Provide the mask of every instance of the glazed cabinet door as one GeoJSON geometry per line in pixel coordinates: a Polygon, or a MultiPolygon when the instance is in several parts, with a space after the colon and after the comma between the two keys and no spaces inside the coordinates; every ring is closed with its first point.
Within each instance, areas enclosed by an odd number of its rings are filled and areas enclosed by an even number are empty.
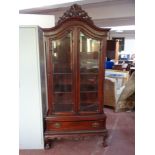
{"type": "Polygon", "coordinates": [[[74,82],[73,75],[73,57],[72,32],[70,32],[57,39],[51,39],[50,42],[50,47],[51,63],[51,77],[50,75],[51,85],[50,90],[52,90],[50,96],[51,94],[51,99],[52,113],[58,113],[69,112],[73,112],[74,110],[74,93],[73,80],[74,82]]]}
{"type": "Polygon", "coordinates": [[[102,51],[102,42],[101,38],[96,38],[80,30],[75,27],[72,31],[68,31],[63,34],[59,36],[55,35],[55,37],[49,39],[49,55],[47,55],[48,77],[48,103],[50,114],[67,114],[67,113],[71,114],[75,114],[83,112],[86,113],[97,113],[102,112],[103,107],[102,103],[103,103],[102,95],[103,96],[103,63],[102,56],[103,58],[102,51]]]}
{"type": "Polygon", "coordinates": [[[79,108],[80,112],[98,112],[99,110],[99,72],[100,66],[99,68],[100,60],[101,47],[101,43],[100,41],[87,36],[87,35],[81,32],[80,33],[80,40],[79,62],[79,70],[80,74],[79,78],[80,84],[79,96],[80,94],[79,101],[79,108]]]}

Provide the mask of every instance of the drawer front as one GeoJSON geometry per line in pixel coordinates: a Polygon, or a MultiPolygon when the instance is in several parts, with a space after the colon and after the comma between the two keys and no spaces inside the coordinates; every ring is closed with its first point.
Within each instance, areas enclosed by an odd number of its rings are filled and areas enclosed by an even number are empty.
{"type": "Polygon", "coordinates": [[[100,121],[82,121],[66,122],[58,122],[60,121],[55,122],[47,121],[46,127],[47,131],[67,131],[71,130],[69,131],[74,130],[74,131],[77,130],[89,130],[104,129],[105,127],[105,122],[102,120],[98,120],[100,121]]]}

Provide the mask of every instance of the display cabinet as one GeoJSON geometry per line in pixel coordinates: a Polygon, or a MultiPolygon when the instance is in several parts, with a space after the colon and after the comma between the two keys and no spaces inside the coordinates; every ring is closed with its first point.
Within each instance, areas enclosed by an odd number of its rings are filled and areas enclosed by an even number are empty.
{"type": "Polygon", "coordinates": [[[43,29],[44,42],[46,55],[46,59],[48,95],[48,109],[47,113],[45,117],[45,130],[44,134],[45,140],[45,147],[48,148],[51,144],[52,139],[59,138],[64,138],[81,136],[85,136],[98,135],[103,136],[103,141],[107,135],[106,124],[106,116],[103,111],[104,83],[104,64],[106,49],[106,44],[107,34],[110,29],[104,29],[96,27],[91,19],[84,10],[82,10],[80,6],[74,3],[64,14],[60,19],[55,27],[43,29]]]}

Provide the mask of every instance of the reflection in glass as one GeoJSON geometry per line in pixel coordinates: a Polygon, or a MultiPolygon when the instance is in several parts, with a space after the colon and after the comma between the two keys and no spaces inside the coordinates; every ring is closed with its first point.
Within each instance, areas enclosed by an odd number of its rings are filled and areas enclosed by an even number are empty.
{"type": "Polygon", "coordinates": [[[80,33],[80,71],[83,72],[97,73],[98,71],[99,62],[100,46],[100,41],[92,39],[93,38],[89,38],[82,33],[80,33]]]}
{"type": "Polygon", "coordinates": [[[88,92],[82,93],[81,91],[80,96],[80,110],[83,111],[97,111],[98,109],[98,93],[96,92],[88,92]]]}
{"type": "Polygon", "coordinates": [[[72,71],[72,55],[71,50],[72,52],[71,47],[71,34],[70,32],[67,36],[58,40],[52,40],[52,49],[51,47],[52,51],[52,55],[53,71],[55,73],[71,73],[72,71]]]}
{"type": "Polygon", "coordinates": [[[73,79],[72,72],[72,52],[71,48],[72,48],[71,43],[72,37],[71,32],[64,37],[60,39],[56,40],[52,40],[50,45],[51,45],[52,58],[53,76],[53,90],[54,92],[53,97],[54,107],[53,107],[55,112],[66,112],[73,111],[73,100],[72,96],[73,92],[72,83],[73,79]]]}
{"type": "Polygon", "coordinates": [[[55,74],[54,73],[53,78],[54,84],[53,82],[54,88],[54,92],[72,92],[72,75],[71,74],[67,74],[63,73],[65,74],[55,74]]]}
{"type": "Polygon", "coordinates": [[[100,47],[100,41],[88,37],[82,33],[80,33],[80,110],[83,111],[97,111],[98,109],[98,77],[99,65],[100,47]]]}
{"type": "Polygon", "coordinates": [[[73,103],[72,102],[71,93],[54,93],[54,110],[55,112],[59,112],[72,111],[72,107],[73,103]]]}
{"type": "Polygon", "coordinates": [[[98,75],[91,75],[85,74],[81,74],[80,77],[80,90],[83,91],[98,91],[98,82],[97,84],[98,80],[98,75]]]}

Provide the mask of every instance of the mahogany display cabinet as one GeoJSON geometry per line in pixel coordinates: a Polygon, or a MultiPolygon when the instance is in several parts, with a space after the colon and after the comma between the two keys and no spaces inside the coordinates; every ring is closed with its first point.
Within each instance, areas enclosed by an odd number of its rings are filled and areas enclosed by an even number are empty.
{"type": "Polygon", "coordinates": [[[45,48],[46,58],[47,77],[48,95],[48,111],[44,119],[45,123],[45,130],[44,134],[45,142],[45,148],[50,147],[52,140],[56,138],[66,138],[70,137],[98,135],[103,136],[103,143],[107,134],[106,125],[106,116],[103,111],[104,91],[104,65],[106,50],[107,34],[110,29],[105,29],[96,27],[91,19],[84,10],[82,10],[80,6],[74,3],[64,14],[60,19],[55,27],[43,29],[43,35],[45,48]]]}

